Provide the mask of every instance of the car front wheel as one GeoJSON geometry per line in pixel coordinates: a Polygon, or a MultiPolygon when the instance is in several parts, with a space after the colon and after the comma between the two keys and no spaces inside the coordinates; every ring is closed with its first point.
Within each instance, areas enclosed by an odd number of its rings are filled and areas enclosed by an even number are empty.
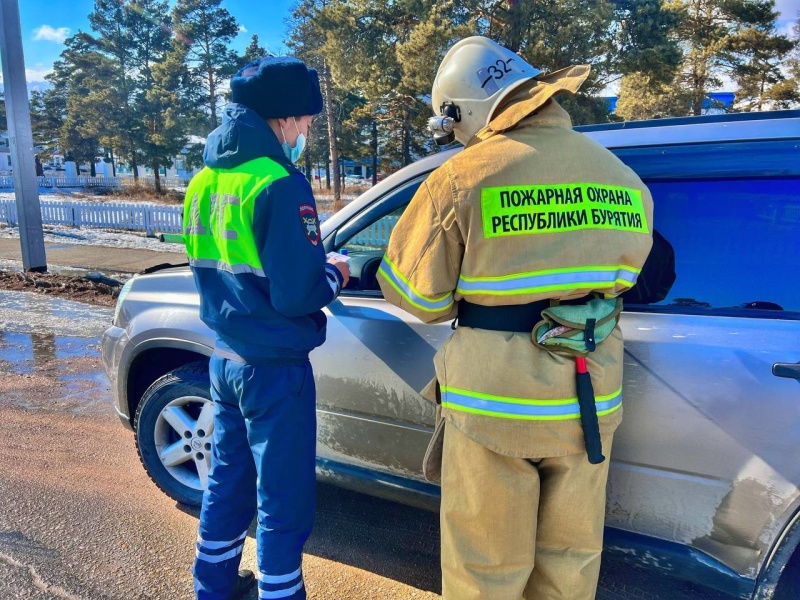
{"type": "Polygon", "coordinates": [[[176,369],[161,377],[146,390],[136,412],[134,423],[137,450],[141,461],[149,476],[160,489],[179,503],[200,507],[210,468],[210,458],[213,447],[214,407],[211,397],[207,362],[196,362],[176,369]]]}

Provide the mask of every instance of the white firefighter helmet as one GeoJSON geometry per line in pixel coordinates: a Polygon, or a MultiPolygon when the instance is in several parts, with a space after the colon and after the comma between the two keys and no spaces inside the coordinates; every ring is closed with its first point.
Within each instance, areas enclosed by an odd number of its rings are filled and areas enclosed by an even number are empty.
{"type": "MultiPolygon", "coordinates": [[[[541,71],[528,63],[520,56],[486,37],[474,36],[459,41],[446,54],[439,67],[434,82],[431,97],[434,114],[454,119],[446,124],[442,133],[451,128],[457,140],[465,144],[488,123],[498,105],[514,88],[538,75],[541,71]]],[[[431,128],[435,130],[433,123],[435,119],[431,119],[431,128]]]]}

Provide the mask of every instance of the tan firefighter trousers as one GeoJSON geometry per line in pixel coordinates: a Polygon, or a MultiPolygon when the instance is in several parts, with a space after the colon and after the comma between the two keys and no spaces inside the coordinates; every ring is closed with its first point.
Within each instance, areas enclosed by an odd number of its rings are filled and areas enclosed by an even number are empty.
{"type": "MultiPolygon", "coordinates": [[[[443,600],[592,600],[595,596],[601,558],[607,479],[609,459],[598,465],[590,465],[585,454],[527,460],[498,454],[475,442],[448,423],[445,429],[442,471],[441,535],[442,545],[443,600]]],[[[603,451],[606,457],[610,456],[612,435],[602,438],[603,451]]]]}

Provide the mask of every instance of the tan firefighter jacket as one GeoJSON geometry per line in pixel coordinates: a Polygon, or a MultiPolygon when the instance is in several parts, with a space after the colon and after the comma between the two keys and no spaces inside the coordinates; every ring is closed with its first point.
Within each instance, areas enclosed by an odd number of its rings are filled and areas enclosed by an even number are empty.
{"type": "MultiPolygon", "coordinates": [[[[530,89],[512,96],[505,109],[460,152],[434,171],[419,189],[393,231],[378,279],[387,300],[430,324],[455,319],[459,299],[483,305],[523,304],[545,299],[576,299],[595,291],[613,297],[632,287],[652,245],[653,208],[651,194],[635,173],[601,145],[572,129],[569,115],[552,100],[531,114],[530,89]]],[[[575,361],[535,345],[528,334],[459,327],[434,357],[445,421],[481,444],[503,455],[532,458],[579,453],[585,451],[576,394],[575,361]]],[[[601,435],[612,433],[621,420],[623,343],[619,327],[587,357],[595,393],[601,435]]],[[[423,393],[431,400],[431,385],[423,393]]]]}

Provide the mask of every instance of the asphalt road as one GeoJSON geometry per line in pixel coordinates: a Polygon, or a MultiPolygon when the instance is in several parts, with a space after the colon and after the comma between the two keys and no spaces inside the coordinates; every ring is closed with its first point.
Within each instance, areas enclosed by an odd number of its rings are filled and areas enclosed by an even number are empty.
{"type": "MultiPolygon", "coordinates": [[[[145,249],[125,248],[111,248],[64,243],[47,243],[45,246],[47,259],[50,270],[60,270],[56,265],[67,266],[76,269],[85,269],[110,273],[134,273],[159,264],[166,263],[177,264],[186,263],[186,256],[184,252],[157,252],[145,249]]],[[[6,264],[10,266],[20,264],[21,258],[20,240],[16,238],[0,238],[0,265],[6,264]]]]}
{"type": "MultiPolygon", "coordinates": [[[[193,559],[198,513],[175,504],[151,483],[137,459],[131,434],[121,427],[111,407],[108,386],[99,358],[98,338],[111,316],[111,310],[24,293],[0,291],[0,599],[94,600],[139,599],[187,600],[192,598],[190,568],[193,559]]],[[[304,569],[309,598],[321,600],[436,599],[440,590],[438,515],[320,484],[315,529],[307,545],[304,569]]],[[[670,587],[658,575],[618,565],[604,565],[599,600],[657,599],[719,599],[723,597],[702,594],[689,584],[670,587]]],[[[252,528],[243,552],[243,567],[255,567],[252,528]]]]}

